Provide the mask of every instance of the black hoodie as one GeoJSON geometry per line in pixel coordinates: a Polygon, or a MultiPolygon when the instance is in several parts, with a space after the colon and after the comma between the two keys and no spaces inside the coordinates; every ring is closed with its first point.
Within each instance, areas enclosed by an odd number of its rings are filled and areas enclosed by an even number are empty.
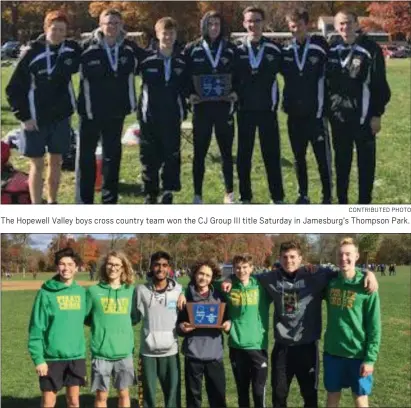
{"type": "Polygon", "coordinates": [[[80,47],[75,41],[66,40],[59,46],[50,46],[50,66],[53,70],[50,75],[47,70],[47,59],[45,35],[41,34],[35,41],[31,42],[25,53],[20,59],[6,88],[7,99],[16,118],[22,122],[32,119],[37,121],[38,126],[42,126],[57,122],[71,116],[76,108],[75,96],[71,80],[71,76],[78,71],[80,55],[80,47]]]}
{"type": "MultiPolygon", "coordinates": [[[[182,332],[179,325],[183,322],[189,322],[189,319],[187,310],[186,308],[179,313],[177,323],[177,333],[181,336],[185,336],[182,346],[182,352],[186,357],[204,361],[213,360],[223,360],[223,337],[222,330],[211,328],[198,328],[187,334],[182,332]]],[[[186,291],[186,296],[187,302],[218,303],[225,302],[222,294],[210,286],[208,298],[205,298],[201,296],[196,292],[194,284],[191,283],[186,291]]],[[[227,308],[226,308],[223,322],[227,320],[227,308]]]]}

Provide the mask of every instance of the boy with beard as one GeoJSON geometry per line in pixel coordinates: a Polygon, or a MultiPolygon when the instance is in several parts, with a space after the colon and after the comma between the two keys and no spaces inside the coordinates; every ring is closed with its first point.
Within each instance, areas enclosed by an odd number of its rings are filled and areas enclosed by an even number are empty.
{"type": "Polygon", "coordinates": [[[156,408],[156,382],[158,377],[162,387],[166,408],[177,408],[181,407],[180,382],[180,369],[176,328],[177,316],[177,301],[182,289],[181,285],[168,277],[171,257],[167,252],[160,251],[152,254],[150,261],[150,276],[147,283],[137,285],[135,291],[135,304],[136,322],[142,321],[139,364],[139,406],[146,408],[156,408]]]}

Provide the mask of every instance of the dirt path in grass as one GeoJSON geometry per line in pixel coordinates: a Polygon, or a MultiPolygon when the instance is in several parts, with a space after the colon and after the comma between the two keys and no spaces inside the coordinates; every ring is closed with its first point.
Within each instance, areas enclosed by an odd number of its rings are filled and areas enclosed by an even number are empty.
{"type": "MultiPolygon", "coordinates": [[[[44,281],[40,280],[36,281],[12,281],[2,280],[1,285],[1,290],[4,291],[28,290],[39,290],[44,281]]],[[[96,283],[97,282],[87,281],[78,281],[76,282],[82,286],[89,286],[96,283]]]]}

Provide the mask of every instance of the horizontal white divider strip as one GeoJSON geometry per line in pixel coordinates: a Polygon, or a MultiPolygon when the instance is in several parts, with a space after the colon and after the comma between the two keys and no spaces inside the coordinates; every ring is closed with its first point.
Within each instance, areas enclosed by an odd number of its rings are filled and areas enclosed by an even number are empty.
{"type": "Polygon", "coordinates": [[[112,233],[173,233],[292,233],[411,233],[411,205],[277,205],[156,205],[152,206],[140,205],[117,205],[113,206],[93,205],[59,205],[55,206],[41,205],[32,206],[4,205],[0,207],[0,231],[4,233],[112,233]]]}

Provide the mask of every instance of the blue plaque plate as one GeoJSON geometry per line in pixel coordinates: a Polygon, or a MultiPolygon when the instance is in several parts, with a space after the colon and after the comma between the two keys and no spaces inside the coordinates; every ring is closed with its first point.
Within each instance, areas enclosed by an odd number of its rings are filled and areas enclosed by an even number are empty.
{"type": "Polygon", "coordinates": [[[204,75],[194,76],[193,78],[195,90],[202,101],[226,100],[232,89],[231,78],[231,74],[212,74],[208,75],[204,75]]]}
{"type": "Polygon", "coordinates": [[[197,327],[207,327],[220,328],[221,326],[223,316],[225,307],[225,303],[193,303],[189,302],[187,305],[190,323],[197,327]]]}

